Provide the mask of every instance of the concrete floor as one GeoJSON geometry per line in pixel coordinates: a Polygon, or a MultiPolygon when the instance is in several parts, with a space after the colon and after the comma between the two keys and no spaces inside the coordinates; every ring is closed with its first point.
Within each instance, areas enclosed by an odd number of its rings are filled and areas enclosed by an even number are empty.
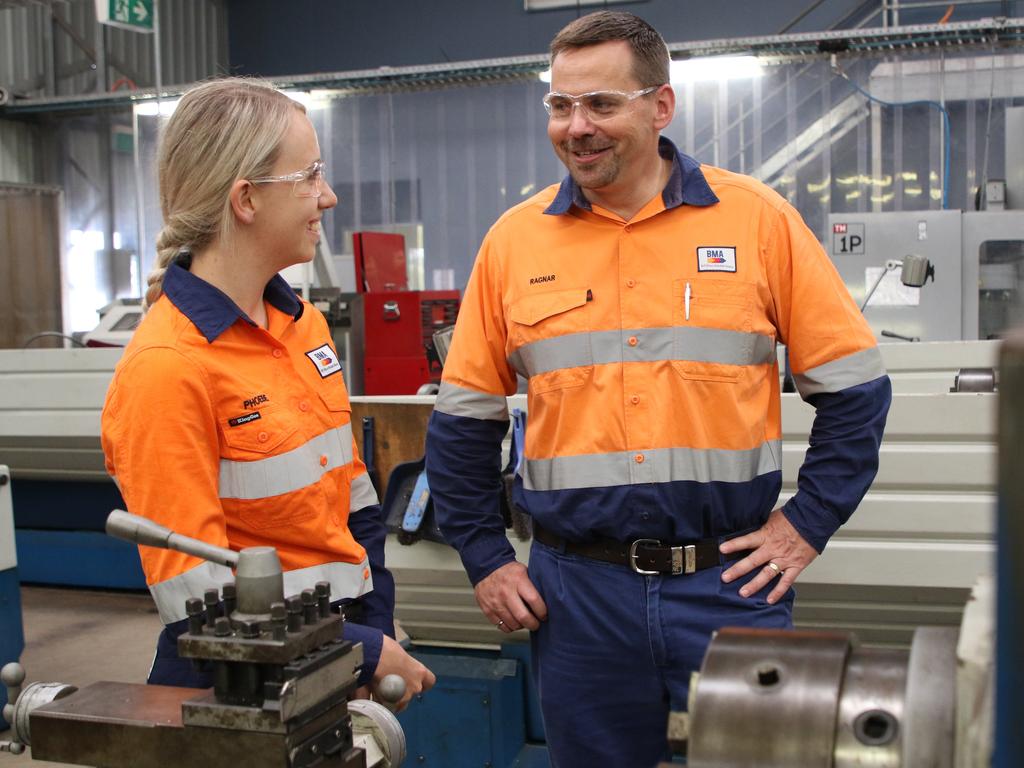
{"type": "MultiPolygon", "coordinates": [[[[151,597],[146,593],[126,593],[39,587],[23,587],[21,591],[25,646],[21,661],[26,671],[26,683],[37,681],[68,683],[80,687],[99,681],[144,683],[151,663],[157,636],[162,626],[151,597]]],[[[30,760],[27,752],[20,756],[0,752],[0,766],[13,768],[18,764],[30,768],[59,765],[55,763],[30,760]]],[[[0,740],[9,739],[10,732],[0,732],[0,740]]]]}

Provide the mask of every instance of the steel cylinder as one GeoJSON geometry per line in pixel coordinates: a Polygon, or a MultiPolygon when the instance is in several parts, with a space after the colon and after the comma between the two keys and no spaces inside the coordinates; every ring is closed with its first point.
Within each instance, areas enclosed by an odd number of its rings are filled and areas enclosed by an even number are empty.
{"type": "Polygon", "coordinates": [[[850,636],[836,633],[727,629],[719,631],[710,644],[699,677],[691,711],[688,765],[692,768],[793,768],[832,768],[840,688],[851,648],[850,636]]]}
{"type": "Polygon", "coordinates": [[[250,547],[242,550],[239,554],[236,575],[237,609],[232,615],[233,620],[256,619],[269,619],[271,603],[284,601],[283,573],[276,550],[271,547],[250,547]]]}
{"type": "Polygon", "coordinates": [[[25,687],[14,705],[14,715],[11,723],[13,732],[17,740],[27,745],[31,745],[30,716],[33,711],[40,707],[67,696],[77,691],[77,687],[61,683],[50,683],[36,682],[25,687]]]}
{"type": "Polygon", "coordinates": [[[693,768],[858,768],[951,768],[954,751],[954,721],[957,629],[926,627],[917,629],[910,651],[859,647],[853,634],[766,630],[724,629],[711,642],[691,695],[688,764],[693,768]]]}

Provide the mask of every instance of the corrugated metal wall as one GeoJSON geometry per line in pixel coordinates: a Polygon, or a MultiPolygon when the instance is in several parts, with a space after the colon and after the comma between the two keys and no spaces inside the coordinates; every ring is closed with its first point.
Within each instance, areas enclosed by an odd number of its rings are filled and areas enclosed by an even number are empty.
{"type": "MultiPolygon", "coordinates": [[[[153,35],[100,26],[96,21],[94,0],[38,0],[16,5],[0,2],[0,85],[19,95],[34,97],[91,93],[117,85],[120,78],[127,78],[139,87],[152,87],[155,83],[153,60],[153,35]],[[108,67],[106,85],[99,82],[95,64],[98,53],[105,52],[108,67]],[[52,50],[53,92],[47,92],[48,54],[52,50]]],[[[162,79],[164,85],[191,83],[227,69],[227,12],[224,0],[159,0],[162,79]]]]}
{"type": "Polygon", "coordinates": [[[30,125],[19,121],[0,120],[0,182],[29,183],[40,183],[39,152],[38,140],[30,125]]]}

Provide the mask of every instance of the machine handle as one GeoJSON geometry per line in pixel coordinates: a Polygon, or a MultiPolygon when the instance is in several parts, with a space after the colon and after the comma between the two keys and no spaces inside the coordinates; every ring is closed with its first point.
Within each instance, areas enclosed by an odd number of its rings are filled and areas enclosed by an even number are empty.
{"type": "Polygon", "coordinates": [[[172,550],[195,556],[214,563],[234,568],[238,563],[239,554],[232,550],[214,545],[176,533],[165,527],[148,519],[115,508],[108,516],[105,527],[108,535],[143,545],[172,550]]]}
{"type": "Polygon", "coordinates": [[[388,674],[382,679],[375,692],[377,697],[381,704],[389,710],[393,711],[404,695],[406,690],[406,682],[399,674],[388,674]]]}

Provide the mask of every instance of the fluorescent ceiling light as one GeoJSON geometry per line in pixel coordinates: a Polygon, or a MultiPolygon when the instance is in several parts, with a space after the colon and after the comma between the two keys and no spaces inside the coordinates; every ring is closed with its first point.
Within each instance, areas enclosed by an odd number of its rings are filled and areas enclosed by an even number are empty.
{"type": "MultiPolygon", "coordinates": [[[[141,116],[157,116],[158,102],[154,99],[135,103],[134,108],[137,114],[141,116]]],[[[173,114],[180,99],[164,99],[159,102],[159,114],[164,117],[168,117],[173,114]]]]}
{"type": "MultiPolygon", "coordinates": [[[[756,56],[744,55],[740,56],[725,56],[701,57],[670,62],[670,82],[675,83],[688,83],[711,80],[750,79],[763,76],[763,65],[756,56]]],[[[549,67],[538,74],[539,81],[551,83],[551,71],[549,67]]]]}
{"type": "Polygon", "coordinates": [[[670,76],[672,83],[681,83],[713,80],[752,79],[763,75],[763,67],[757,56],[747,55],[739,56],[724,56],[700,57],[670,62],[670,76]]]}
{"type": "Polygon", "coordinates": [[[308,91],[301,91],[293,90],[283,91],[288,97],[300,103],[308,110],[322,109],[328,106],[331,91],[322,89],[315,89],[308,91]]]}

